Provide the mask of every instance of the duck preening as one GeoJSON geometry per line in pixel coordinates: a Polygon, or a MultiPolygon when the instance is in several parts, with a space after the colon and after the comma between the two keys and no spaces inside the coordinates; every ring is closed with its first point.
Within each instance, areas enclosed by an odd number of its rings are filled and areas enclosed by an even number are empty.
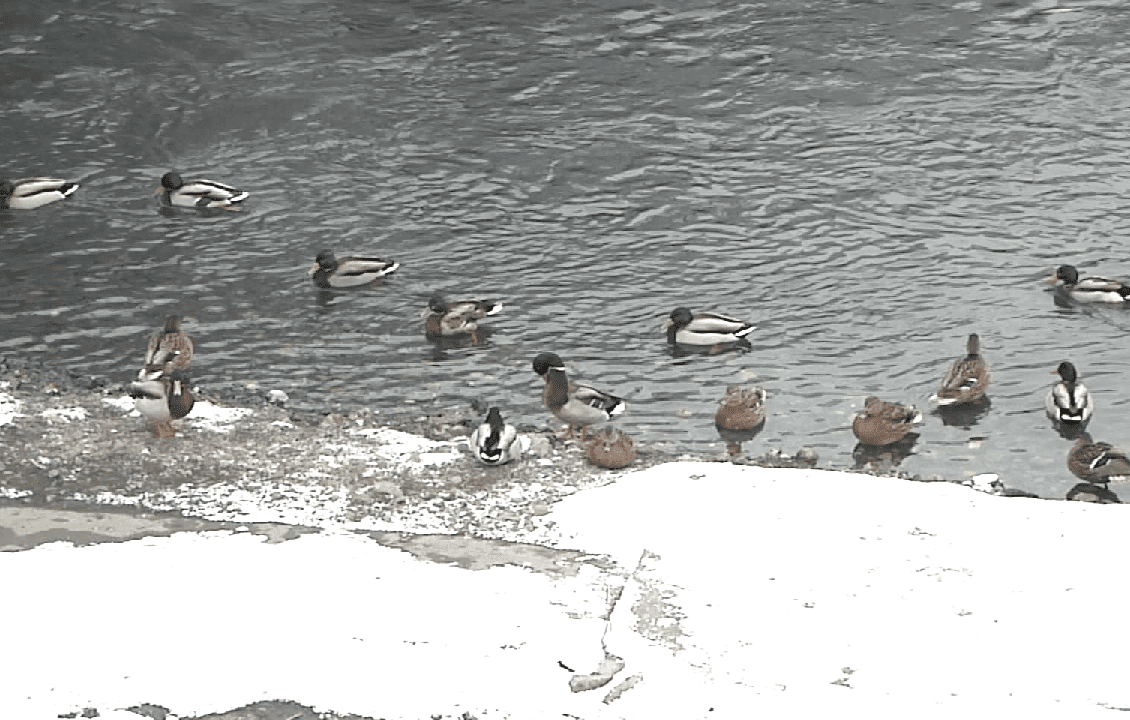
{"type": "Polygon", "coordinates": [[[981,354],[979,336],[975,334],[970,334],[967,341],[967,354],[953,363],[946,374],[938,391],[929,398],[939,406],[950,406],[976,402],[983,398],[991,379],[990,365],[981,354]]]}
{"type": "Polygon", "coordinates": [[[923,418],[922,413],[914,407],[883,401],[875,396],[870,396],[865,399],[864,409],[853,417],[852,429],[855,436],[864,445],[881,446],[895,443],[903,439],[923,418]]]}
{"type": "Polygon", "coordinates": [[[323,250],[317,256],[315,261],[308,271],[316,286],[323,289],[356,287],[371,283],[393,272],[399,267],[399,263],[375,257],[346,256],[338,259],[332,250],[323,250]]]}
{"type": "Polygon", "coordinates": [[[519,435],[515,427],[504,422],[499,409],[491,406],[484,422],[474,429],[468,439],[468,445],[479,461],[487,465],[501,465],[520,458],[528,446],[528,438],[519,435]]]}
{"type": "Polygon", "coordinates": [[[428,338],[469,336],[477,343],[478,320],[498,313],[502,308],[502,304],[490,301],[475,299],[448,302],[443,296],[436,294],[431,297],[427,306],[421,313],[425,320],[425,333],[428,338]]]}
{"type": "Polygon", "coordinates": [[[588,437],[585,446],[585,454],[589,461],[596,466],[607,469],[620,469],[628,466],[636,459],[637,453],[633,442],[628,435],[615,428],[606,428],[592,432],[588,437]]]}
{"type": "Polygon", "coordinates": [[[0,208],[25,209],[32,209],[67,198],[79,188],[79,184],[59,179],[38,177],[14,181],[0,180],[0,208]]]}
{"type": "Polygon", "coordinates": [[[588,386],[569,382],[563,362],[555,353],[540,353],[533,361],[533,370],[544,379],[543,402],[554,415],[568,423],[567,438],[572,437],[575,426],[580,426],[582,441],[584,440],[587,426],[603,423],[624,411],[626,405],[621,398],[588,386]]]}
{"type": "Polygon", "coordinates": [[[1046,398],[1046,410],[1048,415],[1054,422],[1070,426],[1086,424],[1093,414],[1095,407],[1093,397],[1083,383],[1078,381],[1076,369],[1071,362],[1063,361],[1052,373],[1058,373],[1061,379],[1049,392],[1046,398]]]}
{"type": "Polygon", "coordinates": [[[741,320],[721,314],[709,312],[693,313],[689,308],[681,307],[672,311],[669,318],[664,324],[667,336],[668,343],[698,346],[719,346],[744,341],[748,342],[745,337],[757,327],[741,320]]]}
{"type": "Polygon", "coordinates": [[[174,370],[167,374],[151,365],[145,378],[134,382],[130,385],[130,395],[135,401],[135,408],[151,422],[154,436],[162,438],[172,438],[175,434],[175,430],[170,421],[187,416],[193,408],[194,398],[189,389],[190,380],[183,370],[174,370]]]}
{"type": "Polygon", "coordinates": [[[1130,300],[1130,286],[1119,280],[1101,277],[1088,277],[1080,279],[1078,272],[1072,265],[1060,265],[1052,276],[1048,277],[1046,281],[1052,283],[1063,282],[1063,288],[1072,299],[1082,302],[1122,303],[1130,300]]]}
{"type": "Polygon", "coordinates": [[[745,387],[737,385],[733,385],[728,387],[726,392],[716,412],[715,419],[716,427],[725,430],[743,431],[756,429],[765,422],[765,403],[767,395],[764,389],[760,387],[745,387]]]}
{"type": "Polygon", "coordinates": [[[154,367],[167,372],[187,369],[191,364],[195,351],[195,342],[182,328],[183,318],[178,315],[169,315],[163,327],[152,335],[148,343],[143,370],[139,374],[139,379],[152,372],[148,368],[154,367]]]}
{"type": "Polygon", "coordinates": [[[185,182],[179,174],[171,171],[164,174],[161,180],[161,187],[154,191],[160,195],[163,203],[174,206],[201,209],[210,208],[218,208],[237,209],[239,204],[248,197],[249,193],[221,183],[203,179],[185,182]]]}
{"type": "Polygon", "coordinates": [[[1087,482],[1105,485],[1113,480],[1130,480],[1130,460],[1125,453],[1117,450],[1109,443],[1093,441],[1089,433],[1084,432],[1069,451],[1067,462],[1068,469],[1077,477],[1087,482]]]}

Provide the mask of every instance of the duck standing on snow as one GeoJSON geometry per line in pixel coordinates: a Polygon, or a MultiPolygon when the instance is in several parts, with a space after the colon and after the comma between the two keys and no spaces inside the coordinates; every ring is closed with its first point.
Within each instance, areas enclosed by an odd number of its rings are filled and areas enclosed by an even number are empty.
{"type": "Polygon", "coordinates": [[[765,420],[765,403],[767,395],[764,389],[760,387],[745,387],[737,385],[733,385],[728,387],[725,395],[716,411],[715,420],[716,427],[726,430],[741,431],[752,430],[762,425],[765,420]]]}
{"type": "Polygon", "coordinates": [[[1105,485],[1113,480],[1130,480],[1130,459],[1123,453],[1113,448],[1111,444],[1103,442],[1094,442],[1089,434],[1084,432],[1070,450],[1067,460],[1068,469],[1075,475],[1084,481],[1105,485]]]}
{"type": "Polygon", "coordinates": [[[399,267],[399,263],[375,257],[348,256],[338,259],[332,250],[323,250],[317,256],[315,261],[308,271],[317,287],[326,289],[355,287],[371,283],[380,278],[393,272],[399,267]]]}
{"type": "Polygon", "coordinates": [[[885,402],[874,396],[868,396],[865,401],[864,409],[854,417],[852,427],[853,432],[859,441],[865,445],[877,446],[890,445],[901,440],[918,424],[922,422],[923,416],[914,406],[906,406],[895,403],[885,402]]]}
{"type": "Polygon", "coordinates": [[[477,427],[468,438],[468,445],[479,461],[487,465],[501,465],[521,457],[530,440],[524,436],[519,436],[516,429],[503,421],[500,411],[497,407],[491,407],[484,422],[477,427]]]}
{"type": "Polygon", "coordinates": [[[711,312],[693,313],[688,308],[680,307],[672,311],[669,318],[664,324],[669,345],[679,344],[714,348],[731,343],[745,341],[746,336],[754,330],[755,326],[739,319],[711,312]]]}
{"type": "Polygon", "coordinates": [[[425,334],[429,339],[458,336],[470,335],[473,342],[477,342],[478,321],[485,317],[498,313],[502,308],[502,304],[478,299],[454,301],[449,303],[440,295],[436,294],[431,297],[427,306],[421,313],[425,320],[425,334]]]}
{"type": "Polygon", "coordinates": [[[540,354],[533,360],[533,370],[544,379],[543,402],[554,415],[568,423],[567,439],[573,436],[574,426],[580,426],[583,442],[587,426],[603,423],[623,412],[626,406],[621,398],[585,385],[570,383],[567,378],[564,364],[558,355],[549,352],[540,354]]]}
{"type": "Polygon", "coordinates": [[[1063,288],[1072,299],[1081,302],[1094,302],[1117,303],[1127,302],[1130,297],[1130,286],[1118,280],[1100,277],[1087,277],[1080,280],[1077,269],[1069,265],[1063,265],[1058,267],[1055,274],[1045,280],[1051,283],[1063,281],[1063,288]]]}
{"type": "Polygon", "coordinates": [[[161,438],[172,438],[176,433],[170,421],[187,416],[193,408],[194,398],[189,389],[189,379],[183,370],[174,370],[167,374],[151,365],[145,378],[132,383],[130,387],[130,395],[135,401],[135,408],[151,422],[154,436],[161,438]]]}
{"type": "Polygon", "coordinates": [[[38,177],[20,180],[13,182],[6,180],[0,180],[0,208],[25,209],[34,209],[53,202],[65,199],[79,188],[78,183],[58,179],[38,177]]]}
{"type": "Polygon", "coordinates": [[[149,368],[156,368],[168,372],[187,369],[190,365],[194,356],[195,344],[191,337],[182,330],[183,317],[177,315],[168,316],[162,329],[153,334],[148,343],[143,370],[139,374],[139,379],[152,372],[149,368]]]}
{"type": "Polygon", "coordinates": [[[1088,422],[1094,411],[1094,402],[1092,396],[1082,382],[1077,381],[1077,373],[1073,364],[1065,361],[1060,363],[1058,367],[1053,373],[1058,373],[1062,380],[1049,391],[1046,400],[1047,414],[1054,422],[1065,425],[1082,425],[1088,422]]]}
{"type": "Polygon", "coordinates": [[[238,204],[248,197],[249,193],[224,184],[202,179],[185,182],[177,172],[167,172],[161,179],[161,187],[154,192],[161,195],[162,202],[172,206],[202,209],[209,208],[217,208],[238,209],[238,204]]]}
{"type": "Polygon", "coordinates": [[[940,389],[929,399],[940,406],[951,406],[976,402],[983,398],[989,384],[991,375],[989,364],[980,353],[980,343],[978,334],[970,334],[967,343],[967,354],[954,362],[943,379],[940,389]]]}

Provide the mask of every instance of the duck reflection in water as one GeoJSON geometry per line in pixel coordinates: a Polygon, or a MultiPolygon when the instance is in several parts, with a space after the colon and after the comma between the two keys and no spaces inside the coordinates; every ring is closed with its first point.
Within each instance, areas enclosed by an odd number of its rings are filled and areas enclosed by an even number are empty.
{"type": "Polygon", "coordinates": [[[992,405],[990,397],[984,396],[975,402],[944,406],[939,406],[935,412],[940,418],[943,425],[959,427],[968,429],[977,424],[988,412],[992,405]]]}

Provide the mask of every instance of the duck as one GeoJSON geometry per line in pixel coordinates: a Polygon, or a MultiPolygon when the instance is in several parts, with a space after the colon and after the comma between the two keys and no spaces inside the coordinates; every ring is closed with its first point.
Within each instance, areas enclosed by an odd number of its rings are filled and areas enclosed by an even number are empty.
{"type": "Polygon", "coordinates": [[[135,408],[152,423],[152,430],[155,437],[168,438],[175,436],[175,430],[170,421],[185,417],[190,413],[194,405],[194,398],[189,389],[190,380],[184,370],[174,370],[168,373],[154,366],[150,366],[144,378],[130,384],[130,395],[135,401],[135,408]]]}
{"type": "Polygon", "coordinates": [[[434,294],[421,314],[425,319],[425,335],[430,338],[470,335],[475,341],[478,321],[485,317],[497,314],[503,307],[501,303],[476,299],[463,300],[448,302],[442,295],[434,294]]]}
{"type": "Polygon", "coordinates": [[[852,432],[862,444],[872,446],[883,446],[892,444],[901,440],[918,424],[922,422],[923,414],[914,407],[890,402],[885,402],[875,396],[868,396],[865,400],[864,409],[855,415],[852,425],[852,432]]]}
{"type": "Polygon", "coordinates": [[[0,208],[22,209],[34,209],[67,198],[80,187],[78,183],[53,178],[38,177],[14,181],[0,180],[0,208]]]}
{"type": "Polygon", "coordinates": [[[333,251],[327,249],[320,252],[308,272],[317,287],[326,289],[354,287],[371,283],[380,278],[390,274],[399,268],[399,263],[376,257],[347,256],[337,259],[333,251]]]}
{"type": "Polygon", "coordinates": [[[187,369],[191,364],[195,351],[195,342],[182,328],[183,318],[178,315],[169,315],[162,328],[151,336],[148,344],[143,368],[139,373],[140,380],[153,373],[152,367],[167,372],[187,369]]]}
{"type": "Polygon", "coordinates": [[[730,385],[727,390],[716,412],[715,419],[716,427],[725,430],[743,431],[756,429],[765,422],[765,403],[767,395],[764,389],[760,387],[745,387],[738,385],[730,385]]]}
{"type": "Polygon", "coordinates": [[[469,436],[468,445],[478,460],[487,465],[501,465],[513,460],[519,459],[527,448],[528,438],[519,436],[515,427],[504,422],[498,407],[490,407],[485,420],[469,436]]]}
{"type": "Polygon", "coordinates": [[[566,438],[572,438],[575,426],[580,426],[582,443],[588,426],[603,423],[624,412],[626,405],[621,398],[585,385],[570,383],[567,378],[564,364],[558,355],[544,351],[533,360],[533,370],[544,379],[543,403],[558,418],[568,423],[566,438]]]}
{"type": "Polygon", "coordinates": [[[940,389],[929,398],[939,406],[951,406],[976,402],[983,398],[991,378],[990,365],[981,354],[979,336],[975,333],[969,335],[967,342],[967,354],[953,363],[943,379],[940,389]]]}
{"type": "Polygon", "coordinates": [[[1077,477],[1087,482],[1105,485],[1113,480],[1130,479],[1130,459],[1123,453],[1117,450],[1109,443],[1094,441],[1089,433],[1083,432],[1069,452],[1067,460],[1068,469],[1077,477]]]}
{"type": "Polygon", "coordinates": [[[666,331],[668,343],[673,345],[678,344],[716,347],[745,340],[746,336],[757,327],[741,320],[721,314],[710,312],[693,313],[689,308],[679,307],[672,311],[669,318],[663,326],[666,331]]]}
{"type": "Polygon", "coordinates": [[[220,208],[237,209],[239,203],[248,197],[249,193],[224,184],[202,179],[194,180],[186,183],[177,172],[171,171],[164,174],[161,179],[161,187],[154,192],[161,195],[162,202],[173,206],[202,209],[207,208],[220,208]]]}
{"type": "Polygon", "coordinates": [[[628,435],[615,428],[608,428],[595,431],[588,439],[585,446],[585,454],[589,461],[596,466],[607,469],[620,469],[628,466],[636,459],[637,453],[633,442],[628,435]]]}
{"type": "Polygon", "coordinates": [[[1095,406],[1093,398],[1086,387],[1078,381],[1076,369],[1071,362],[1065,361],[1059,364],[1052,374],[1058,374],[1062,380],[1048,392],[1046,399],[1046,410],[1048,415],[1054,422],[1066,425],[1082,425],[1088,422],[1093,414],[1095,406]]]}
{"type": "Polygon", "coordinates": [[[1072,299],[1082,302],[1124,303],[1130,300],[1130,286],[1119,280],[1100,277],[1089,277],[1080,279],[1078,272],[1072,265],[1060,265],[1052,276],[1046,278],[1046,282],[1053,283],[1063,280],[1063,288],[1072,299]]]}

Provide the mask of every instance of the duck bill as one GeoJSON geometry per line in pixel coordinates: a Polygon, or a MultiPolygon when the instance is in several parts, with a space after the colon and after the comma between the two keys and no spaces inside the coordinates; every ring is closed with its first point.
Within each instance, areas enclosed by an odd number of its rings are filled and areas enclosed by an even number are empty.
{"type": "Polygon", "coordinates": [[[1058,280],[1057,274],[1053,272],[1051,275],[1042,278],[1042,282],[1049,284],[1055,284],[1058,280]]]}
{"type": "Polygon", "coordinates": [[[315,274],[319,270],[319,266],[317,262],[314,262],[308,270],[307,274],[311,276],[315,274]]]}

